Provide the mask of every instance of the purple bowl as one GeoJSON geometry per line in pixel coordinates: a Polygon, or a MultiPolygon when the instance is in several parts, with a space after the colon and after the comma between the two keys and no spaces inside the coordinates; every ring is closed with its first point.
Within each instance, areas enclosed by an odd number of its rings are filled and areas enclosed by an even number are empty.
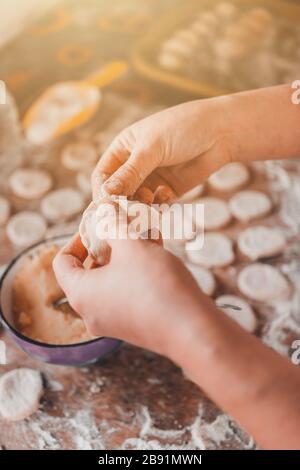
{"type": "Polygon", "coordinates": [[[14,326],[12,314],[12,287],[14,277],[18,269],[24,258],[45,246],[54,244],[62,245],[68,240],[70,236],[65,236],[61,237],[55,237],[38,243],[26,249],[13,259],[4,272],[0,281],[0,318],[3,325],[7,330],[17,345],[34,358],[45,362],[60,365],[81,366],[96,362],[101,359],[107,354],[119,347],[122,342],[117,339],[102,337],[81,343],[61,345],[48,344],[36,341],[21,334],[14,326]]]}

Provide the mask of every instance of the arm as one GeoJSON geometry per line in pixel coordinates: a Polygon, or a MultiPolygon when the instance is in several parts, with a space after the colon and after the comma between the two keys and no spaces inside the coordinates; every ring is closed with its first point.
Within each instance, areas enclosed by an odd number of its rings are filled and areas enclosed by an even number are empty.
{"type": "Polygon", "coordinates": [[[176,195],[180,195],[206,179],[223,165],[232,161],[241,161],[246,163],[255,160],[278,159],[292,158],[300,155],[300,107],[292,103],[292,94],[294,90],[288,85],[284,85],[219,97],[184,103],[151,116],[130,126],[118,135],[103,155],[93,173],[92,179],[94,198],[98,198],[101,185],[105,180],[104,189],[109,194],[133,195],[143,182],[155,192],[160,185],[168,185],[176,195]]]}
{"type": "Polygon", "coordinates": [[[112,258],[108,265],[90,270],[82,269],[86,251],[76,237],[56,258],[54,264],[55,273],[72,306],[84,319],[89,330],[93,335],[117,337],[136,345],[167,356],[186,371],[191,378],[222,408],[236,419],[255,439],[263,448],[282,449],[300,449],[300,370],[295,366],[262,343],[259,339],[243,330],[214,305],[213,301],[201,292],[191,275],[177,258],[167,252],[160,246],[148,241],[113,240],[112,258]],[[116,285],[119,295],[114,295],[116,285]],[[130,264],[130,278],[127,268],[130,264]]]}

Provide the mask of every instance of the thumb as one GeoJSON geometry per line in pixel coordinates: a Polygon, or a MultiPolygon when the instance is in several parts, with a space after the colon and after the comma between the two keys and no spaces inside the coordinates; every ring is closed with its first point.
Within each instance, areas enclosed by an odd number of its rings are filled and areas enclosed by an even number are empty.
{"type": "Polygon", "coordinates": [[[102,190],[108,195],[117,195],[132,196],[150,173],[155,169],[157,165],[156,158],[146,151],[140,151],[136,152],[134,151],[126,161],[114,172],[112,176],[108,178],[102,186],[102,190]]]}

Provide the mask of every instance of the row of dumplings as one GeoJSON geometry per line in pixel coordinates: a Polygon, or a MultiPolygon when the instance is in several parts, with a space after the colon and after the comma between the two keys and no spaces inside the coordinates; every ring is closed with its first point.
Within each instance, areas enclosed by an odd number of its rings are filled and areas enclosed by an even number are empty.
{"type": "Polygon", "coordinates": [[[11,216],[12,208],[7,197],[0,196],[0,227],[6,226],[6,233],[11,243],[18,247],[25,247],[37,242],[44,238],[47,232],[48,224],[59,224],[76,217],[85,207],[87,198],[91,196],[91,189],[90,178],[92,169],[97,160],[97,150],[93,145],[83,141],[65,145],[61,152],[61,163],[63,167],[74,173],[78,189],[71,187],[53,189],[54,183],[52,175],[44,169],[30,167],[17,169],[11,175],[8,182],[11,199],[16,198],[28,202],[39,201],[39,211],[23,210],[11,216]]]}

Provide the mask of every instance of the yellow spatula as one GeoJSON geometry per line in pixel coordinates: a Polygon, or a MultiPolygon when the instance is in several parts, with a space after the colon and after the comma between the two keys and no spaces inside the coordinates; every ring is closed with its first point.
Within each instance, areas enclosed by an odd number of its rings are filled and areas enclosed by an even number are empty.
{"type": "Polygon", "coordinates": [[[70,131],[86,122],[94,115],[98,108],[102,98],[101,89],[108,85],[118,78],[124,75],[128,69],[127,63],[123,61],[113,61],[91,75],[84,80],[60,82],[48,88],[35,102],[26,113],[23,119],[23,126],[25,134],[28,140],[36,144],[44,144],[70,131]]]}

